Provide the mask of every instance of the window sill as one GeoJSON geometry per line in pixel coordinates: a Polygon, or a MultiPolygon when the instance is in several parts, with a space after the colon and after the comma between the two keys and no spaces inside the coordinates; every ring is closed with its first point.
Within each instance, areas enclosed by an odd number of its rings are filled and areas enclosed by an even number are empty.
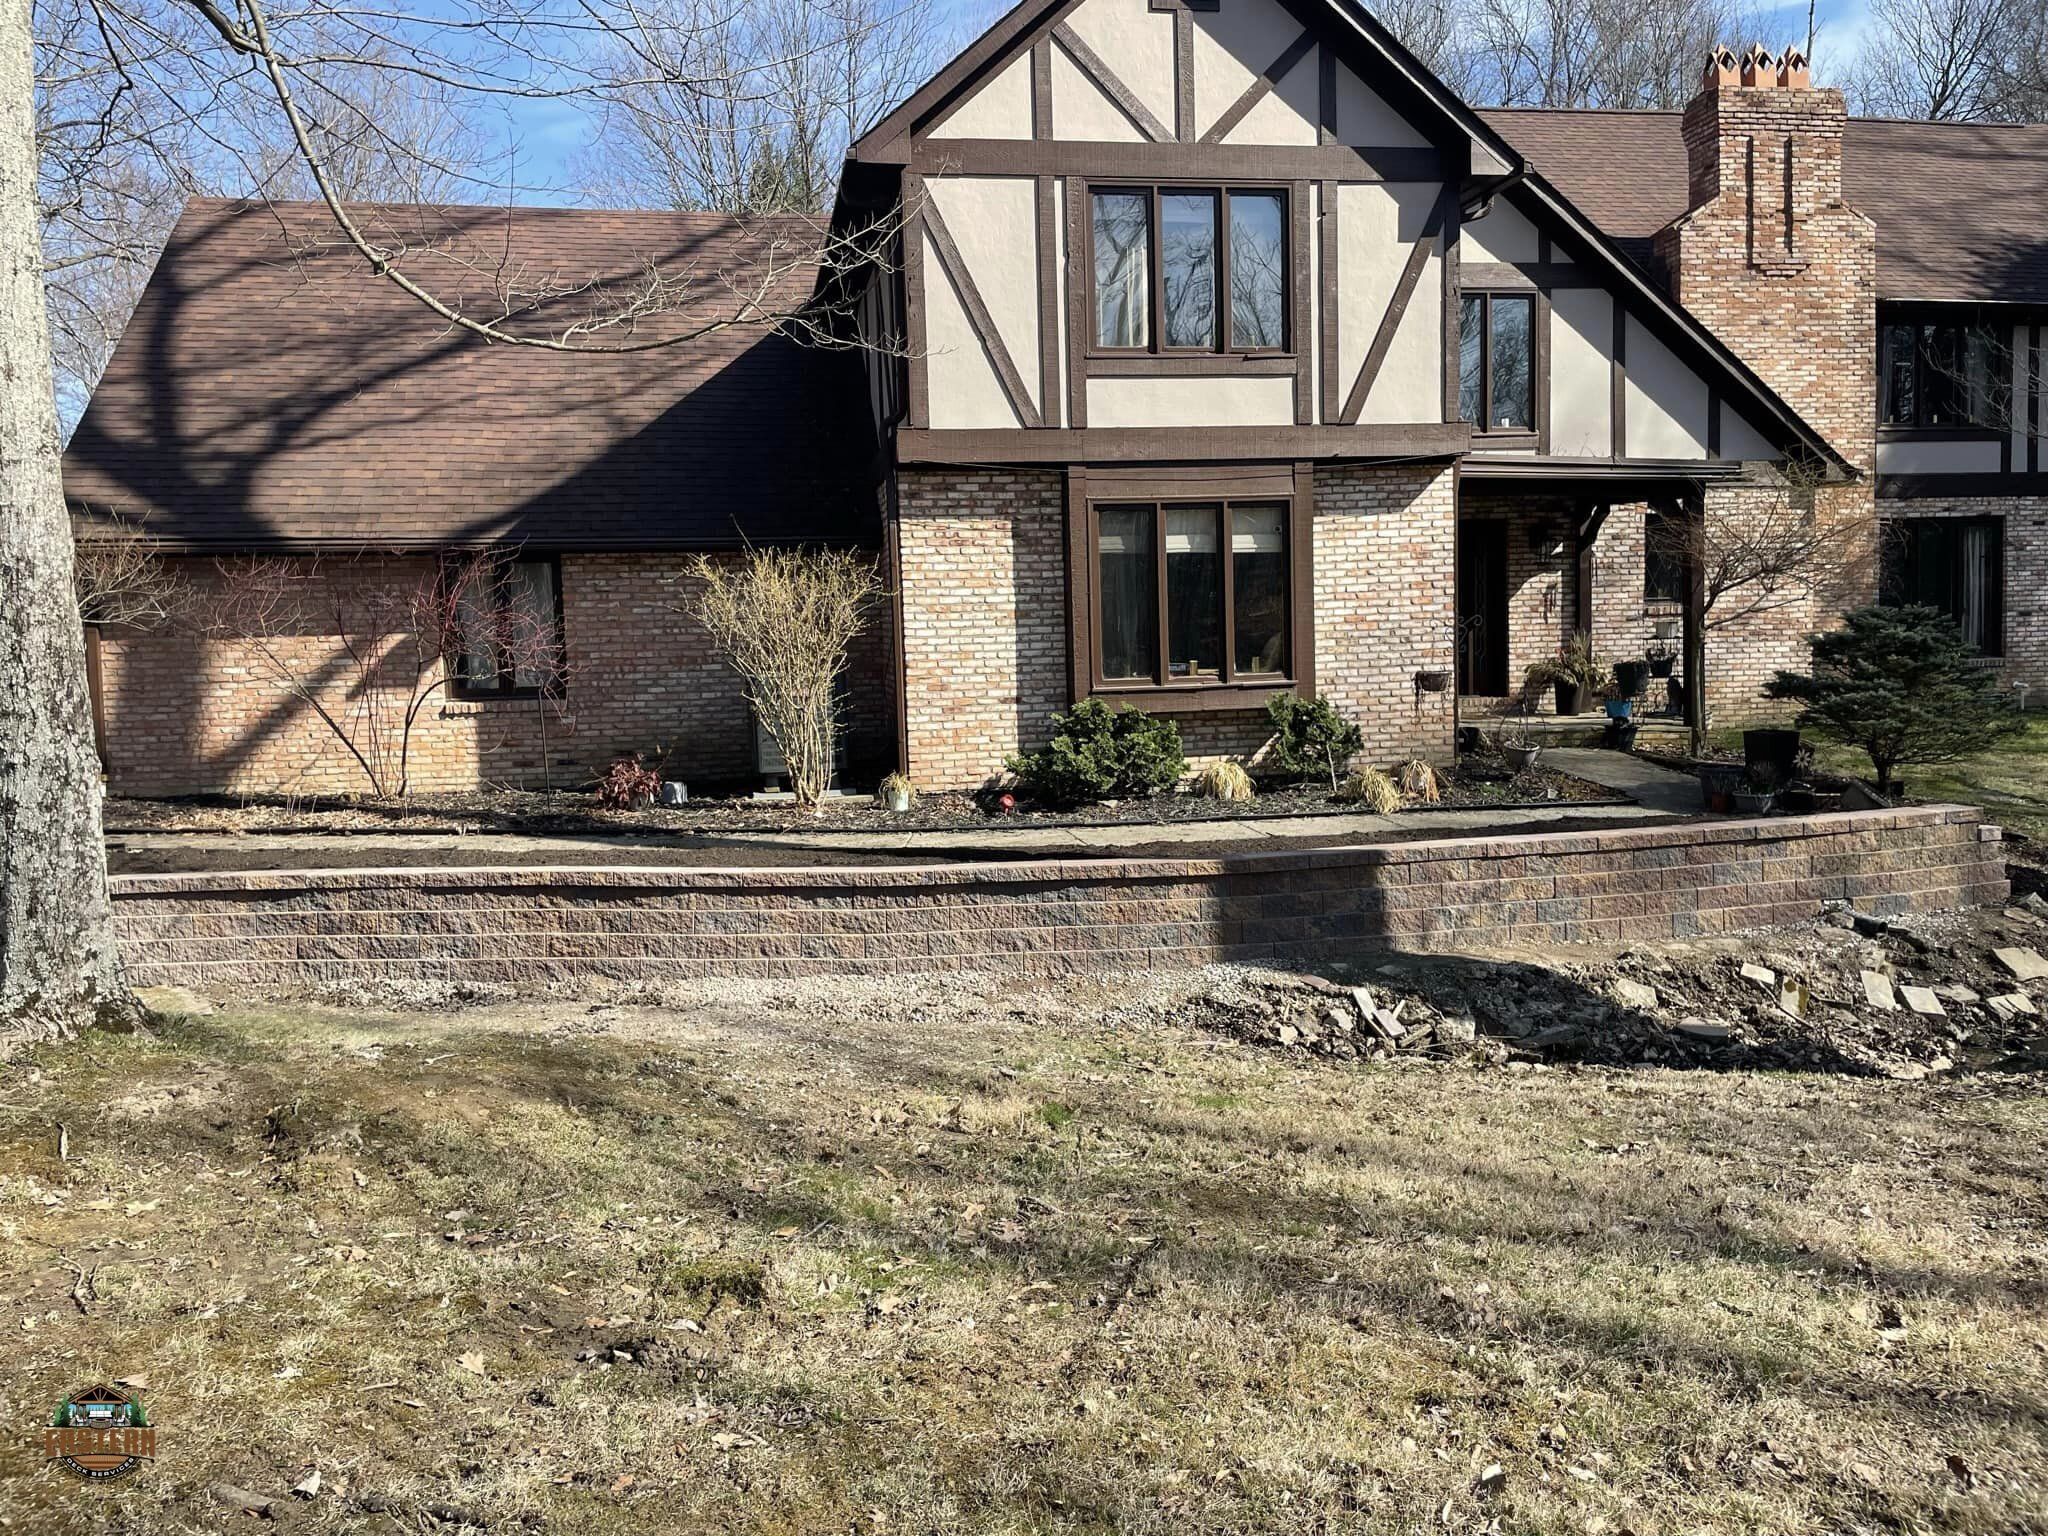
{"type": "Polygon", "coordinates": [[[1880,425],[1878,432],[1878,442],[1999,442],[2009,435],[2009,430],[1986,426],[1918,427],[1880,425]]]}
{"type": "Polygon", "coordinates": [[[1111,704],[1126,703],[1150,713],[1193,713],[1262,710],[1274,695],[1298,691],[1298,683],[1282,679],[1252,683],[1114,686],[1105,685],[1092,688],[1090,696],[1111,704]]]}
{"type": "Polygon", "coordinates": [[[1475,428],[1471,435],[1472,451],[1539,451],[1539,434],[1532,430],[1510,429],[1497,429],[1487,430],[1475,428]]]}
{"type": "Polygon", "coordinates": [[[1092,377],[1145,377],[1284,376],[1294,374],[1300,362],[1296,354],[1269,352],[1174,352],[1156,354],[1121,352],[1089,353],[1085,359],[1085,372],[1092,377]]]}
{"type": "Polygon", "coordinates": [[[543,698],[554,707],[558,715],[566,715],[566,704],[564,700],[545,696],[537,692],[528,692],[486,696],[450,697],[443,701],[440,712],[445,717],[458,717],[496,712],[512,709],[527,710],[543,698]]]}

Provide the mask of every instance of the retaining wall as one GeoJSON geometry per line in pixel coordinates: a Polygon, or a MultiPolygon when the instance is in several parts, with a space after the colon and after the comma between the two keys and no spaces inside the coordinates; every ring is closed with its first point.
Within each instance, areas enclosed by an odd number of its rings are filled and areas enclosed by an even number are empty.
{"type": "Polygon", "coordinates": [[[135,984],[307,991],[343,983],[449,980],[519,984],[570,980],[997,970],[1044,974],[1224,961],[1295,965],[1376,948],[1427,951],[1510,944],[1667,939],[1809,918],[1830,898],[1886,916],[2006,899],[2001,832],[1967,807],[1927,808],[1400,844],[1198,860],[1107,860],[859,869],[460,869],[118,876],[113,882],[117,923],[135,984]]]}

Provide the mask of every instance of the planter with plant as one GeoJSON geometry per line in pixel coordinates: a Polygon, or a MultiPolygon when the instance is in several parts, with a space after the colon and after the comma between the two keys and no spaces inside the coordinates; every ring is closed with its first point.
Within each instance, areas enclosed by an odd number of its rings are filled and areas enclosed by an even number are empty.
{"type": "Polygon", "coordinates": [[[918,792],[912,780],[906,775],[899,772],[892,772],[881,781],[876,793],[877,803],[885,810],[893,814],[907,813],[916,801],[918,792]]]}
{"type": "Polygon", "coordinates": [[[1026,797],[1057,810],[1105,800],[1143,798],[1170,790],[1187,771],[1178,725],[1129,707],[1113,709],[1101,699],[1087,699],[1053,718],[1053,737],[1045,749],[1009,758],[1007,765],[1026,797]]]}
{"type": "Polygon", "coordinates": [[[1342,768],[1363,746],[1362,730],[1325,697],[1306,699],[1295,693],[1278,693],[1269,700],[1267,711],[1273,734],[1270,760],[1280,772],[1297,779],[1312,775],[1325,778],[1333,791],[1338,788],[1342,768]]]}
{"type": "Polygon", "coordinates": [[[1649,651],[1646,658],[1646,663],[1650,677],[1658,679],[1669,679],[1673,674],[1677,659],[1677,650],[1660,645],[1649,651]]]}
{"type": "Polygon", "coordinates": [[[1608,669],[1594,654],[1589,637],[1580,632],[1556,656],[1532,663],[1524,673],[1524,697],[1532,696],[1547,687],[1554,690],[1556,713],[1561,716],[1574,716],[1583,712],[1589,700],[1611,690],[1612,678],[1608,669]]]}
{"type": "Polygon", "coordinates": [[[1651,666],[1645,658],[1616,662],[1613,669],[1615,679],[1614,690],[1617,696],[1632,700],[1640,696],[1646,691],[1651,666]]]}
{"type": "Polygon", "coordinates": [[[1632,718],[1635,699],[1628,697],[1620,697],[1607,700],[1604,706],[1605,712],[1611,722],[1627,721],[1632,718]]]}
{"type": "Polygon", "coordinates": [[[1497,729],[1485,738],[1487,746],[1502,758],[1516,776],[1528,771],[1536,765],[1541,753],[1541,746],[1530,739],[1525,719],[1519,716],[1510,716],[1503,719],[1497,729]]]}
{"type": "Polygon", "coordinates": [[[1421,669],[1414,672],[1414,686],[1417,693],[1443,693],[1448,686],[1450,675],[1446,669],[1421,669]]]}
{"type": "Polygon", "coordinates": [[[1781,779],[1769,764],[1759,764],[1745,770],[1742,780],[1732,793],[1735,808],[1739,813],[1753,815],[1767,814],[1772,809],[1781,779]]]}
{"type": "Polygon", "coordinates": [[[1701,765],[1699,772],[1704,808],[1710,811],[1724,813],[1731,811],[1733,795],[1743,782],[1744,770],[1741,765],[1726,763],[1707,763],[1701,765]]]}

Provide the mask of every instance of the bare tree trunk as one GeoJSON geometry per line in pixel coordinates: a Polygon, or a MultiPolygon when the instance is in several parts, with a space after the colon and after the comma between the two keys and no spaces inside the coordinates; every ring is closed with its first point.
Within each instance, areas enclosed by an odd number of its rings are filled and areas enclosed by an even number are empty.
{"type": "Polygon", "coordinates": [[[89,1024],[127,1015],[136,1007],[123,979],[114,937],[101,830],[99,775],[93,744],[69,522],[60,482],[60,450],[37,213],[30,0],[0,0],[0,1049],[27,1040],[61,1037],[89,1024]]]}

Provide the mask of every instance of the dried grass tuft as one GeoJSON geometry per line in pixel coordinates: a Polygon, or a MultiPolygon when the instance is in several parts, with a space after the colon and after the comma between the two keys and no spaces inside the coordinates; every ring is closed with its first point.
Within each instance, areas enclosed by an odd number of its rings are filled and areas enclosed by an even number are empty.
{"type": "Polygon", "coordinates": [[[1224,760],[1205,765],[1195,776],[1194,791],[1199,795],[1224,801],[1247,801],[1254,798],[1255,790],[1253,781],[1245,767],[1233,761],[1224,760]]]}
{"type": "Polygon", "coordinates": [[[1390,814],[1399,810],[1404,802],[1401,789],[1390,775],[1376,768],[1367,768],[1350,776],[1337,790],[1335,797],[1341,801],[1366,804],[1375,814],[1390,814]]]}

